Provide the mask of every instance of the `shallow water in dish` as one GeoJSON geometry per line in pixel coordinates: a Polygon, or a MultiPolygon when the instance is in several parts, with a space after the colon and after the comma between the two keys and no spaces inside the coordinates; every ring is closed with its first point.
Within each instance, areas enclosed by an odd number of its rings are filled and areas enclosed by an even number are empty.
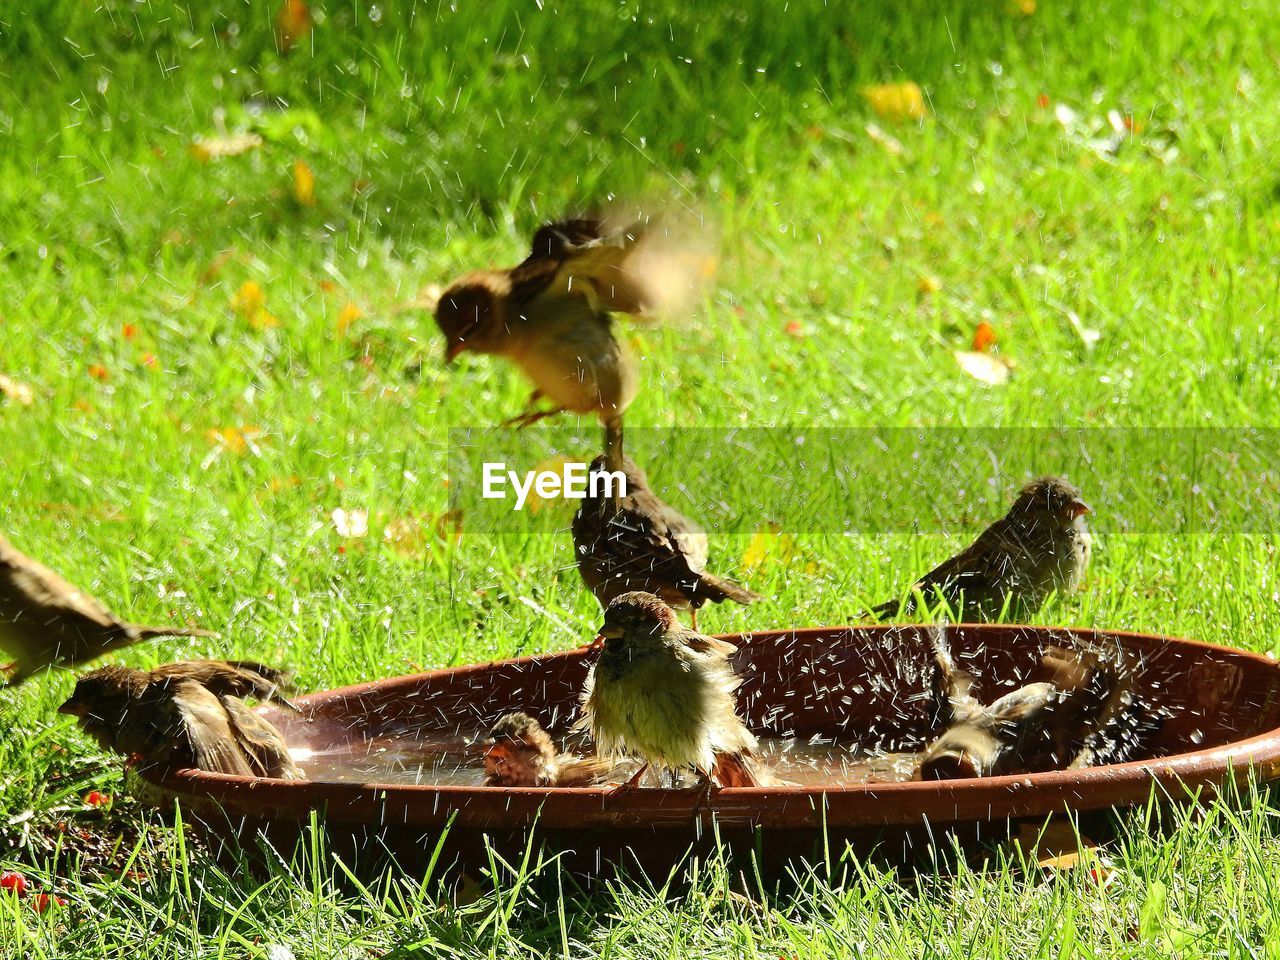
{"type": "MultiPolygon", "coordinates": [[[[318,782],[345,782],[435,786],[483,786],[484,780],[480,743],[485,734],[478,730],[471,736],[456,734],[418,737],[389,737],[348,742],[319,750],[296,747],[290,753],[309,779],[318,782]]],[[[793,738],[760,737],[758,768],[762,774],[799,786],[846,786],[911,780],[918,757],[916,753],[872,753],[850,744],[827,741],[798,741],[793,738]]],[[[626,781],[637,768],[633,761],[621,761],[610,776],[610,780],[626,781]]],[[[644,788],[670,785],[652,769],[639,783],[644,788]]],[[[693,778],[685,776],[681,785],[691,785],[693,778]]],[[[559,745],[573,753],[571,746],[559,745]]]]}

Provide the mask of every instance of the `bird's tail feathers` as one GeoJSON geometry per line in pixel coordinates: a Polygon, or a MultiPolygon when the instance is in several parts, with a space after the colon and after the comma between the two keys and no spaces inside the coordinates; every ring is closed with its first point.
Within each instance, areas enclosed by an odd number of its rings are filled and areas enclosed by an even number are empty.
{"type": "Polygon", "coordinates": [[[164,637],[202,637],[215,638],[221,635],[217,632],[199,628],[193,628],[174,626],[146,625],[130,625],[131,638],[136,641],[142,641],[164,637]]]}
{"type": "Polygon", "coordinates": [[[721,602],[727,599],[740,604],[749,604],[761,600],[762,596],[744,587],[726,579],[705,572],[699,575],[698,590],[709,600],[713,602],[721,602]]]}

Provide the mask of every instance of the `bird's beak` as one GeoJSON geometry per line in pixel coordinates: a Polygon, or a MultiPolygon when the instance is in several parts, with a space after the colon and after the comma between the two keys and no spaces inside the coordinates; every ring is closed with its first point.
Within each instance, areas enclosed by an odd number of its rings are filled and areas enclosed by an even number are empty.
{"type": "Polygon", "coordinates": [[[84,705],[79,703],[74,700],[68,700],[58,707],[56,711],[62,714],[77,717],[83,717],[87,715],[88,711],[84,705]]]}
{"type": "Polygon", "coordinates": [[[1071,512],[1073,518],[1092,513],[1091,507],[1081,499],[1076,498],[1069,503],[1068,508],[1071,512]]]}
{"type": "Polygon", "coordinates": [[[445,360],[446,364],[451,364],[461,353],[466,351],[467,345],[465,341],[460,339],[456,339],[449,342],[446,347],[445,360]]]}

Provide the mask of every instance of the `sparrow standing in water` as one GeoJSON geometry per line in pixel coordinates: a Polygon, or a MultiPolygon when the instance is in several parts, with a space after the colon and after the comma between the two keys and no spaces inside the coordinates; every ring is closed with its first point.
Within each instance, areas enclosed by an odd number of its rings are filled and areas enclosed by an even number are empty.
{"type": "MultiPolygon", "coordinates": [[[[1082,579],[1091,554],[1092,538],[1084,517],[1091,511],[1075,487],[1061,477],[1044,477],[1025,486],[1006,515],[986,529],[973,544],[919,579],[912,587],[930,601],[938,590],[954,609],[963,602],[964,613],[975,612],[980,619],[996,619],[1009,599],[1018,610],[1038,609],[1051,592],[1073,590],[1082,579]]],[[[880,619],[899,612],[899,601],[893,600],[872,609],[871,614],[880,619]]],[[[900,605],[903,612],[913,611],[916,600],[910,596],[900,605]]]]}
{"type": "Polygon", "coordinates": [[[692,260],[679,251],[666,252],[662,229],[640,223],[613,232],[601,219],[576,219],[544,226],[536,232],[530,255],[520,265],[506,270],[480,270],[457,279],[441,294],[434,317],[446,340],[446,363],[467,350],[504,357],[519,366],[535,386],[530,404],[546,397],[553,406],[544,410],[531,410],[507,423],[525,426],[562,411],[598,416],[605,428],[605,451],[611,464],[622,464],[622,416],[638,390],[638,363],[616,326],[612,313],[639,314],[668,303],[684,289],[691,289],[697,279],[687,268],[692,260]]]}
{"type": "Polygon", "coordinates": [[[77,718],[82,728],[103,747],[138,759],[142,766],[169,769],[192,767],[212,772],[284,779],[306,779],[291,759],[281,733],[239,698],[248,695],[289,705],[279,691],[285,677],[280,671],[246,662],[198,661],[165,665],[150,672],[119,666],[107,666],[80,677],[72,695],[58,711],[77,718]]]}
{"type": "Polygon", "coordinates": [[[523,712],[513,712],[504,715],[495,723],[484,745],[485,785],[515,787],[564,787],[587,786],[603,783],[612,765],[596,757],[586,758],[562,755],[557,751],[550,737],[538,722],[523,712]]]}
{"type": "MultiPolygon", "coordinates": [[[[648,487],[646,473],[627,457],[619,469],[626,477],[626,496],[604,496],[606,486],[589,482],[587,495],[573,518],[572,531],[578,568],[585,583],[605,609],[619,595],[637,590],[652,593],[670,606],[690,610],[695,631],[697,627],[697,610],[706,603],[730,600],[746,605],[762,598],[749,590],[705,571],[708,554],[708,535],[693,522],[660,500],[648,487]]],[[[609,469],[603,456],[591,463],[590,476],[593,480],[609,469]]]]}
{"type": "Polygon", "coordinates": [[[705,785],[758,786],[753,760],[758,742],[737,714],[735,692],[740,683],[728,661],[735,649],[734,645],[682,627],[672,609],[654,594],[634,591],[615,598],[608,607],[597,642],[602,644],[599,658],[588,675],[579,727],[590,730],[602,757],[637,756],[644,764],[623,788],[635,787],[649,764],[674,773],[691,768],[705,785]]]}
{"type": "Polygon", "coordinates": [[[163,636],[217,636],[209,631],[172,626],[144,626],[121,621],[96,599],[78,589],[50,569],[21,553],[0,534],[0,648],[15,659],[6,668],[9,684],[18,684],[39,670],[55,664],[70,665],[94,659],[108,652],[136,642],[163,636]]]}

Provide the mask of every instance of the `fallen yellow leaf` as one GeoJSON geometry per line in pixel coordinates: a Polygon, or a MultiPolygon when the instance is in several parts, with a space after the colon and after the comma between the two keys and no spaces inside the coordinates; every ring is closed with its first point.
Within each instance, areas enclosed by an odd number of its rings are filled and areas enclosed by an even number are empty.
{"type": "Polygon", "coordinates": [[[276,20],[279,48],[282,53],[286,53],[300,40],[305,38],[310,32],[312,25],[312,19],[309,7],[305,0],[284,0],[279,9],[276,20]]]}
{"type": "Polygon", "coordinates": [[[338,336],[344,336],[352,324],[363,316],[363,312],[354,303],[348,302],[341,310],[338,315],[336,322],[336,331],[338,336]]]}
{"type": "Polygon", "coordinates": [[[293,164],[293,194],[296,201],[300,204],[306,206],[315,206],[315,180],[313,172],[303,160],[299,159],[293,164]]]}
{"type": "Polygon", "coordinates": [[[217,451],[240,455],[251,453],[256,456],[260,454],[260,449],[256,441],[263,436],[263,431],[253,426],[241,426],[237,427],[212,428],[206,432],[206,439],[217,451]]]}
{"type": "Polygon", "coordinates": [[[913,120],[919,121],[925,118],[927,112],[921,88],[914,82],[907,81],[898,83],[864,86],[861,91],[876,114],[883,118],[896,121],[913,120]]]}
{"type": "Polygon", "coordinates": [[[203,162],[237,156],[260,146],[264,142],[259,135],[250,133],[197,139],[189,147],[190,154],[203,162]]]}
{"type": "Polygon", "coordinates": [[[1011,373],[1011,364],[999,357],[991,354],[969,351],[956,351],[954,355],[961,368],[972,377],[987,384],[998,385],[1007,382],[1011,373]]]}
{"type": "Polygon", "coordinates": [[[34,392],[30,386],[0,373],[0,395],[19,405],[26,406],[32,405],[35,399],[34,392]]]}
{"type": "MultiPolygon", "coordinates": [[[[792,534],[782,532],[778,524],[770,522],[757,529],[753,534],[741,560],[741,565],[746,572],[761,568],[767,564],[778,564],[784,566],[791,566],[801,553],[792,534]]],[[[818,564],[812,560],[805,560],[804,571],[809,574],[817,573],[818,564]]]]}
{"type": "Polygon", "coordinates": [[[260,284],[251,280],[245,282],[232,297],[230,305],[233,311],[256,329],[266,329],[280,326],[280,319],[265,308],[265,294],[260,284]]]}

